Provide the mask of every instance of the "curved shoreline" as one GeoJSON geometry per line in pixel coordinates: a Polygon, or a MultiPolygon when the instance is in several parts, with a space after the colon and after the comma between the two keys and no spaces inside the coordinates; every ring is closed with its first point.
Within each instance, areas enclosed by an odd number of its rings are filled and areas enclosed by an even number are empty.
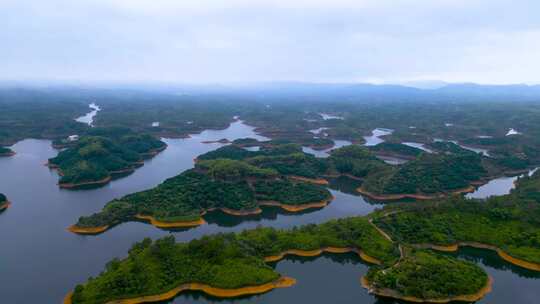
{"type": "Polygon", "coordinates": [[[470,186],[460,189],[444,193],[439,193],[431,195],[425,194],[382,194],[378,195],[365,190],[361,187],[357,188],[356,191],[363,195],[375,200],[398,200],[408,198],[416,199],[421,200],[428,200],[438,198],[442,198],[449,195],[467,193],[474,192],[475,190],[474,186],[470,185],[470,186]]]}
{"type": "Polygon", "coordinates": [[[68,189],[72,189],[87,186],[100,186],[108,184],[112,179],[112,177],[111,176],[107,176],[107,177],[101,180],[95,181],[86,182],[78,183],[58,183],[59,187],[61,188],[68,189]]]}
{"type": "MultiPolygon", "coordinates": [[[[268,283],[259,285],[242,287],[233,289],[228,289],[213,287],[207,284],[195,283],[191,283],[183,284],[169,291],[160,294],[133,298],[109,301],[105,304],[134,304],[165,301],[173,298],[183,291],[191,290],[194,291],[201,291],[209,295],[221,298],[229,298],[250,295],[265,293],[276,288],[281,288],[290,287],[296,284],[296,279],[289,277],[283,276],[276,280],[268,283]]],[[[64,304],[72,304],[72,291],[66,295],[63,301],[64,304]]]]}
{"type": "Polygon", "coordinates": [[[526,269],[536,271],[540,271],[540,264],[523,260],[518,258],[513,257],[501,249],[497,247],[492,245],[475,242],[460,242],[450,245],[437,245],[428,243],[426,244],[415,244],[411,246],[422,249],[431,249],[439,251],[449,252],[453,252],[457,251],[461,247],[471,247],[481,249],[485,249],[494,251],[504,260],[509,263],[526,269]]]}
{"type": "Polygon", "coordinates": [[[143,153],[138,153],[144,158],[150,158],[155,156],[166,149],[168,146],[166,143],[164,146],[154,149],[152,149],[147,152],[143,153]]]}
{"type": "Polygon", "coordinates": [[[287,177],[294,180],[299,181],[315,184],[320,185],[328,185],[329,183],[326,179],[320,178],[309,178],[293,175],[288,175],[287,177]]]}
{"type": "Polygon", "coordinates": [[[147,221],[152,225],[159,228],[181,228],[194,227],[205,224],[207,222],[203,220],[205,219],[200,218],[197,220],[189,221],[185,221],[167,222],[158,220],[152,216],[148,215],[144,215],[138,214],[134,216],[136,217],[135,218],[147,221]]]}
{"type": "MultiPolygon", "coordinates": [[[[187,228],[196,227],[207,223],[202,217],[204,215],[208,212],[219,210],[224,213],[235,216],[244,216],[257,215],[262,213],[262,209],[258,207],[250,210],[235,210],[227,208],[212,208],[205,210],[201,213],[201,217],[197,220],[187,221],[179,221],[171,222],[161,221],[152,216],[139,214],[135,215],[136,219],[147,221],[152,225],[158,228],[187,228]]],[[[258,206],[276,206],[290,212],[299,212],[307,209],[316,208],[321,208],[327,206],[335,197],[331,197],[327,200],[319,202],[296,205],[292,205],[282,204],[276,201],[266,201],[258,202],[258,206]]],[[[112,227],[109,225],[94,227],[79,227],[75,224],[68,227],[68,231],[78,234],[84,234],[89,235],[100,234],[112,227]]]]}
{"type": "Polygon", "coordinates": [[[0,153],[0,157],[10,157],[16,155],[16,152],[14,151],[10,151],[12,152],[4,153],[0,153]]]}
{"type": "Polygon", "coordinates": [[[323,208],[327,206],[334,198],[335,197],[332,197],[327,200],[322,200],[324,201],[303,204],[295,205],[285,204],[275,201],[260,201],[259,204],[261,206],[272,206],[279,207],[286,211],[291,212],[298,212],[303,211],[308,209],[319,208],[323,208]]]}
{"type": "Polygon", "coordinates": [[[387,297],[411,302],[420,303],[446,303],[456,301],[469,302],[473,302],[477,301],[481,299],[492,290],[493,279],[489,275],[487,281],[484,287],[483,287],[477,292],[473,294],[453,296],[448,298],[434,299],[427,299],[419,298],[411,296],[405,296],[395,290],[389,289],[377,289],[372,287],[369,283],[365,276],[360,279],[362,287],[367,289],[370,294],[374,294],[378,296],[387,297]]]}
{"type": "Polygon", "coordinates": [[[11,202],[7,200],[3,202],[0,202],[0,212],[2,212],[9,208],[11,206],[11,202]]]}
{"type": "Polygon", "coordinates": [[[111,227],[108,225],[96,227],[79,227],[75,225],[72,225],[67,228],[68,232],[69,231],[76,234],[88,235],[92,235],[99,234],[109,229],[111,227]]]}
{"type": "Polygon", "coordinates": [[[264,257],[264,262],[275,262],[280,260],[284,258],[288,255],[292,255],[306,257],[313,257],[321,255],[325,252],[332,253],[347,253],[352,252],[357,253],[362,260],[369,263],[377,265],[382,265],[381,261],[364,253],[362,250],[353,248],[345,247],[324,247],[324,248],[312,250],[305,250],[293,249],[287,250],[277,255],[270,256],[264,257]]]}

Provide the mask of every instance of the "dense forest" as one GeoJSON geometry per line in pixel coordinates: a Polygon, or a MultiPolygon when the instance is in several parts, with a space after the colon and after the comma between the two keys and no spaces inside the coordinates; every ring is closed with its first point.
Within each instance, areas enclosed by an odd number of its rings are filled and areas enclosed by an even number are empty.
{"type": "Polygon", "coordinates": [[[48,166],[58,169],[61,176],[59,183],[60,187],[74,187],[91,183],[96,183],[100,185],[106,184],[112,177],[130,173],[143,164],[143,159],[155,155],[166,147],[165,143],[147,134],[137,134],[125,128],[96,128],[87,132],[78,139],[67,143],[67,148],[59,153],[56,157],[49,159],[48,166]]]}
{"type": "Polygon", "coordinates": [[[278,230],[271,228],[260,228],[236,234],[220,234],[206,237],[186,243],[176,243],[172,236],[153,242],[148,239],[136,244],[130,249],[128,257],[123,260],[114,260],[108,263],[105,271],[84,285],[77,285],[71,300],[75,304],[101,304],[112,300],[158,294],[168,291],[182,284],[196,282],[227,289],[264,284],[278,279],[281,275],[265,263],[264,257],[275,256],[292,249],[309,251],[329,247],[358,249],[386,265],[392,264],[399,255],[396,247],[377,232],[367,220],[361,217],[342,220],[335,220],[319,225],[310,225],[290,230],[278,230]]]}
{"type": "Polygon", "coordinates": [[[148,215],[162,222],[184,222],[198,220],[207,210],[220,209],[240,216],[244,212],[257,212],[259,206],[258,202],[269,201],[287,205],[299,205],[330,200],[331,196],[328,190],[320,186],[301,182],[292,182],[275,169],[267,167],[258,167],[244,161],[218,158],[218,159],[198,161],[194,169],[188,170],[177,176],[168,179],[156,187],[149,190],[138,192],[110,202],[104,207],[103,211],[88,217],[81,217],[75,227],[80,228],[111,226],[126,221],[134,220],[137,215],[148,215]]]}
{"type": "Polygon", "coordinates": [[[485,201],[478,201],[467,199],[457,196],[445,201],[440,201],[433,204],[409,204],[401,211],[384,216],[376,217],[375,222],[378,226],[388,232],[398,241],[413,244],[430,244],[442,246],[454,245],[463,242],[475,242],[495,246],[513,257],[529,262],[540,264],[540,172],[536,172],[532,177],[527,176],[520,178],[517,183],[517,187],[508,195],[491,197],[485,201]]]}
{"type": "Polygon", "coordinates": [[[396,297],[413,297],[419,299],[442,300],[446,300],[465,295],[473,295],[479,292],[482,288],[488,284],[488,276],[480,267],[471,262],[465,261],[452,257],[435,254],[425,251],[412,250],[398,263],[394,266],[386,269],[376,268],[371,268],[366,277],[368,283],[370,288],[374,289],[376,294],[386,295],[384,290],[392,290],[387,294],[396,297]]]}

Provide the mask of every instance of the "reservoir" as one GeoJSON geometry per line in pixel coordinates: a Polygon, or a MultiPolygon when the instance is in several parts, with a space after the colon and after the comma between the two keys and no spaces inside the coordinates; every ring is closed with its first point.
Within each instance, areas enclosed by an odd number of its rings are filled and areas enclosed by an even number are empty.
{"type": "MultiPolygon", "coordinates": [[[[68,232],[66,228],[77,221],[78,217],[99,211],[108,201],[130,193],[152,188],[164,180],[192,167],[194,157],[223,145],[218,143],[203,144],[202,141],[251,137],[261,140],[267,139],[254,133],[253,128],[237,120],[224,130],[208,130],[184,139],[164,139],[168,145],[167,149],[153,158],[145,161],[145,165],[129,176],[115,180],[106,186],[97,189],[74,191],[60,189],[57,184],[58,178],[56,171],[48,169],[43,163],[58,153],[48,140],[25,139],[11,147],[18,153],[14,156],[0,159],[0,192],[5,193],[13,204],[8,210],[0,214],[0,240],[2,244],[0,253],[0,291],[3,303],[60,303],[67,292],[90,277],[98,275],[104,268],[106,263],[114,257],[124,257],[133,243],[147,237],[155,239],[171,234],[179,241],[186,241],[211,233],[239,231],[263,225],[284,228],[310,223],[321,223],[330,219],[368,214],[380,205],[372,204],[348,190],[355,186],[339,182],[331,185],[331,191],[335,198],[327,207],[300,213],[287,213],[275,208],[265,208],[262,214],[251,217],[235,217],[216,212],[209,213],[205,218],[209,223],[192,229],[171,231],[161,230],[145,223],[133,222],[122,224],[102,234],[95,236],[82,236],[68,232]]],[[[355,255],[326,254],[318,258],[287,258],[274,265],[279,272],[297,278],[298,284],[291,288],[280,289],[258,296],[232,300],[220,300],[209,298],[199,293],[180,294],[172,303],[214,303],[283,303],[287,302],[336,303],[394,303],[370,295],[360,285],[358,280],[368,269],[355,255]]],[[[539,276],[510,265],[484,251],[470,253],[462,250],[459,254],[464,258],[473,259],[493,275],[495,282],[493,294],[501,294],[495,298],[490,295],[480,303],[508,304],[508,295],[512,295],[512,304],[533,303],[531,296],[540,289],[539,276]]]]}

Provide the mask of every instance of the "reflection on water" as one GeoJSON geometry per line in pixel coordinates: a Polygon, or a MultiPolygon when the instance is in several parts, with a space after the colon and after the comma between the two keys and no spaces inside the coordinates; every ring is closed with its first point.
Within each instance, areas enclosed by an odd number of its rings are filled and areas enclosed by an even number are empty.
{"type": "Polygon", "coordinates": [[[233,301],[216,299],[199,292],[191,292],[179,295],[172,303],[215,303],[219,302],[236,303],[356,303],[375,303],[375,298],[368,294],[367,290],[361,287],[359,278],[367,272],[368,266],[361,261],[356,254],[331,254],[325,253],[318,257],[301,257],[289,256],[283,260],[272,264],[279,273],[296,279],[298,283],[288,288],[279,288],[265,294],[241,298],[233,301]]]}
{"type": "Polygon", "coordinates": [[[488,304],[509,303],[537,303],[540,289],[540,272],[530,271],[513,265],[502,260],[495,252],[488,250],[465,247],[459,250],[454,256],[474,262],[480,266],[494,279],[492,292],[476,303],[488,304]]]}
{"type": "Polygon", "coordinates": [[[98,114],[96,113],[102,109],[97,105],[95,103],[91,103],[88,107],[92,109],[92,111],[88,113],[83,116],[76,118],[75,120],[78,122],[84,123],[90,125],[88,126],[93,126],[93,118],[98,114]]]}
{"type": "MultiPolygon", "coordinates": [[[[58,179],[57,173],[43,165],[47,159],[56,155],[50,141],[29,139],[17,143],[12,147],[17,153],[14,157],[0,159],[0,192],[6,193],[13,203],[12,207],[0,216],[0,240],[2,244],[0,252],[0,290],[3,303],[60,303],[65,294],[77,284],[85,282],[89,276],[96,276],[103,270],[106,263],[114,257],[124,257],[133,243],[146,237],[157,238],[172,234],[181,242],[218,232],[231,232],[254,228],[259,225],[286,228],[301,224],[325,222],[330,219],[368,214],[380,205],[370,204],[359,196],[345,193],[355,188],[355,181],[332,182],[331,191],[335,198],[326,208],[291,214],[276,208],[265,208],[261,216],[242,218],[233,217],[217,212],[207,214],[208,224],[187,230],[169,231],[158,229],[146,223],[136,222],[124,223],[98,236],[82,236],[69,233],[65,228],[75,222],[79,216],[91,214],[100,210],[106,202],[124,195],[153,187],[164,180],[192,167],[196,156],[224,145],[218,143],[204,144],[200,141],[252,137],[263,141],[267,138],[256,135],[252,128],[240,122],[235,122],[225,130],[210,130],[186,139],[164,139],[169,148],[153,158],[145,161],[145,165],[128,177],[114,181],[102,188],[80,191],[60,190],[56,184],[58,179]]],[[[318,259],[301,261],[297,259],[290,259],[279,262],[276,266],[279,272],[296,278],[299,282],[295,287],[277,290],[256,297],[240,300],[222,300],[231,303],[249,302],[280,303],[309,301],[315,303],[383,303],[368,294],[358,283],[358,279],[367,269],[362,263],[350,261],[338,264],[325,256],[318,259]]],[[[525,294],[530,290],[539,290],[539,280],[522,277],[507,270],[501,272],[513,283],[507,286],[496,285],[496,292],[525,294]]],[[[210,302],[214,301],[195,293],[177,297],[175,303],[210,302]]],[[[524,300],[512,303],[532,303],[524,300]]],[[[508,303],[493,301],[485,303],[508,303]]]]}
{"type": "Polygon", "coordinates": [[[370,136],[364,136],[365,142],[364,146],[373,146],[378,144],[384,142],[384,139],[380,138],[383,136],[388,135],[393,133],[393,130],[389,129],[381,128],[377,128],[372,131],[372,135],[370,136]]]}
{"type": "Polygon", "coordinates": [[[167,149],[153,158],[145,161],[145,165],[128,177],[114,181],[102,188],[78,191],[60,190],[56,184],[58,179],[57,172],[42,165],[58,152],[51,147],[51,141],[29,139],[17,143],[12,147],[17,153],[14,157],[0,159],[0,192],[7,194],[13,203],[12,207],[0,216],[0,225],[2,248],[0,252],[0,281],[9,283],[0,284],[0,292],[4,303],[60,303],[63,296],[77,284],[86,281],[88,277],[98,275],[110,259],[124,256],[133,242],[140,241],[145,237],[158,238],[173,233],[179,241],[185,241],[211,233],[240,231],[261,225],[286,228],[301,224],[323,222],[333,218],[367,214],[375,208],[359,197],[331,190],[336,199],[325,208],[294,214],[287,213],[275,208],[266,208],[260,218],[232,218],[222,214],[209,214],[208,224],[188,230],[172,232],[158,229],[146,223],[136,222],[124,223],[98,236],[80,236],[66,231],[66,227],[77,221],[78,217],[99,211],[106,202],[130,193],[152,188],[164,180],[192,167],[194,157],[224,145],[218,143],[204,144],[200,141],[252,137],[263,141],[268,139],[254,133],[252,128],[238,121],[225,130],[209,130],[185,139],[163,139],[168,145],[167,149]]]}
{"type": "MultiPolygon", "coordinates": [[[[481,186],[473,192],[466,195],[467,198],[485,199],[491,196],[505,195],[510,193],[510,192],[515,186],[515,182],[519,176],[515,176],[511,177],[502,177],[494,179],[485,184],[481,186]]],[[[536,171],[536,169],[534,169],[528,172],[529,176],[536,171]]]]}

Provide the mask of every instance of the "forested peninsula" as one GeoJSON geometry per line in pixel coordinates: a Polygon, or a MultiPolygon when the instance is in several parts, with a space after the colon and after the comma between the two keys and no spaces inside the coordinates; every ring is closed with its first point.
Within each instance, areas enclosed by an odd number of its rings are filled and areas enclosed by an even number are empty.
{"type": "Polygon", "coordinates": [[[6,210],[9,207],[10,203],[7,198],[4,194],[0,193],[0,212],[2,212],[6,210]]]}
{"type": "Polygon", "coordinates": [[[15,153],[12,149],[5,147],[0,146],[0,157],[7,157],[15,155],[15,153]]]}
{"type": "Polygon", "coordinates": [[[520,178],[517,182],[517,187],[508,195],[491,197],[485,201],[477,201],[463,198],[458,196],[442,201],[431,203],[406,204],[393,211],[387,211],[381,216],[375,216],[374,223],[388,233],[394,240],[419,248],[427,248],[444,251],[455,251],[460,246],[468,246],[487,249],[497,252],[500,257],[511,263],[531,270],[540,271],[540,172],[536,172],[533,176],[527,176],[520,178]]]}
{"type": "Polygon", "coordinates": [[[96,128],[89,131],[78,139],[62,143],[67,148],[59,153],[56,157],[49,159],[48,166],[58,170],[60,176],[59,187],[73,189],[87,187],[98,187],[106,184],[116,177],[125,176],[144,164],[143,160],[153,156],[166,148],[165,143],[147,134],[136,134],[126,128],[96,128]]]}
{"type": "MultiPolygon", "coordinates": [[[[319,185],[301,180],[290,178],[277,168],[287,168],[287,172],[296,172],[293,166],[285,167],[284,155],[270,157],[272,161],[259,158],[257,164],[241,160],[219,158],[204,160],[208,157],[203,157],[196,162],[195,168],[188,170],[177,176],[168,179],[153,189],[131,194],[109,202],[101,212],[87,217],[81,217],[77,223],[69,228],[74,233],[98,233],[122,222],[136,220],[145,220],[158,227],[165,228],[172,228],[196,226],[204,223],[202,216],[209,211],[218,210],[233,215],[241,216],[261,213],[260,206],[276,206],[290,212],[323,207],[333,199],[328,190],[319,185]],[[266,166],[261,163],[268,164],[272,162],[273,166],[266,166]]],[[[264,152],[273,155],[289,151],[284,146],[264,152]]],[[[299,168],[314,169],[310,161],[300,161],[299,168]]],[[[296,156],[288,156],[294,160],[296,156]]],[[[317,161],[314,157],[312,161],[317,161]]]]}
{"type": "Polygon", "coordinates": [[[273,228],[259,228],[234,234],[216,234],[186,243],[176,243],[173,236],[152,242],[149,238],[132,246],[127,258],[120,260],[116,259],[108,263],[105,271],[85,284],[76,286],[73,292],[67,295],[64,303],[84,304],[119,303],[138,303],[168,300],[185,290],[200,290],[210,295],[221,297],[239,296],[265,292],[277,287],[286,287],[294,284],[294,278],[287,278],[276,272],[268,263],[275,262],[287,255],[316,256],[324,252],[337,253],[356,252],[360,258],[371,265],[372,269],[362,280],[367,288],[381,293],[380,288],[388,289],[398,277],[401,283],[398,292],[403,295],[443,300],[447,298],[464,297],[487,292],[490,283],[484,271],[473,264],[450,257],[442,257],[429,252],[413,250],[400,258],[400,250],[397,245],[387,238],[364,216],[330,221],[320,225],[309,225],[289,230],[277,230],[273,228]],[[415,269],[430,273],[430,280],[420,279],[414,274],[415,269]]]}

